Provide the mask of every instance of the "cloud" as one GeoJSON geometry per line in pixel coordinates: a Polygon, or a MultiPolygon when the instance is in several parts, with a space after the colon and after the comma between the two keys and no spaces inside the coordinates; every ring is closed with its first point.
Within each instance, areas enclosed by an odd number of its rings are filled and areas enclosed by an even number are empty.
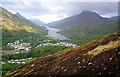
{"type": "MultiPolygon", "coordinates": [[[[91,0],[91,2],[87,2],[87,0],[84,0],[84,2],[79,2],[80,0],[76,0],[74,2],[71,2],[67,0],[64,0],[65,1],[61,0],[60,2],[59,0],[53,0],[51,1],[51,0],[42,0],[42,1],[36,1],[36,0],[23,0],[21,1],[21,0],[18,0],[16,1],[16,0],[11,0],[11,1],[5,0],[2,2],[2,6],[11,12],[13,13],[19,12],[21,14],[27,18],[31,18],[34,17],[35,18],[43,20],[43,21],[48,23],[49,22],[61,19],[68,17],[68,16],[72,16],[73,15],[81,13],[82,11],[84,11],[84,10],[90,10],[90,11],[94,11],[103,16],[106,16],[106,17],[109,16],[110,17],[111,16],[117,15],[118,12],[118,5],[117,4],[119,3],[117,2],[118,0],[114,0],[115,2],[100,2],[100,1],[103,1],[103,0],[97,0],[98,2],[95,2],[95,0],[91,0]],[[46,18],[49,18],[49,19],[46,18]],[[51,19],[51,20],[48,20],[51,19]],[[52,17],[50,18],[50,17],[52,17]]],[[[104,0],[104,1],[108,1],[108,0],[104,0]]],[[[109,0],[109,1],[113,1],[113,0],[109,0]]]]}
{"type": "Polygon", "coordinates": [[[19,2],[23,1],[36,2],[119,2],[119,0],[4,0],[0,2],[19,2]]]}
{"type": "Polygon", "coordinates": [[[74,8],[72,9],[67,10],[68,12],[68,14],[72,15],[70,14],[74,15],[76,12],[76,14],[82,12],[82,11],[87,10],[94,11],[102,15],[114,12],[117,12],[118,10],[118,3],[116,2],[72,2],[74,3],[69,3],[67,6],[67,8],[74,8]]]}
{"type": "Polygon", "coordinates": [[[41,20],[46,22],[44,23],[48,23],[54,21],[62,19],[57,15],[53,15],[49,14],[51,15],[43,15],[36,17],[31,17],[34,19],[35,18],[41,20]]]}

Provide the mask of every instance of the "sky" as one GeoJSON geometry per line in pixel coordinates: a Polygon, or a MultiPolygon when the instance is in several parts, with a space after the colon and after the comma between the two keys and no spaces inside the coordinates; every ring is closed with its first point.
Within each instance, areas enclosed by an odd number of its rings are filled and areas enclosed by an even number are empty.
{"type": "Polygon", "coordinates": [[[73,15],[79,14],[83,11],[87,10],[95,12],[99,14],[104,17],[108,17],[117,16],[118,14],[118,1],[120,0],[76,0],[72,1],[68,0],[38,0],[40,1],[36,0],[5,0],[1,2],[0,6],[4,7],[6,9],[14,14],[17,12],[21,13],[20,14],[28,19],[38,19],[46,23],[47,23],[63,19],[73,15]]]}

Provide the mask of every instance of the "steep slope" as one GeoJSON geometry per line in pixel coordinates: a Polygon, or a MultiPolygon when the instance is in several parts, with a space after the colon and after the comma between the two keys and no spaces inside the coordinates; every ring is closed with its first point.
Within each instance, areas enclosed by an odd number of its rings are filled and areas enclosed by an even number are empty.
{"type": "Polygon", "coordinates": [[[104,18],[102,17],[98,14],[94,12],[88,11],[83,11],[81,14],[75,15],[62,20],[46,24],[48,25],[48,26],[61,29],[61,33],[60,31],[61,34],[66,36],[72,40],[69,42],[73,42],[79,44],[83,44],[90,41],[91,40],[101,37],[104,35],[113,33],[117,31],[118,31],[118,20],[116,18],[118,17],[108,18],[104,18]],[[79,40],[80,39],[82,40],[79,40]]]}
{"type": "Polygon", "coordinates": [[[11,71],[11,75],[16,76],[16,77],[20,75],[37,75],[41,76],[41,77],[45,75],[45,76],[49,75],[74,75],[89,76],[106,75],[110,75],[115,77],[117,76],[119,77],[120,75],[119,61],[120,59],[118,56],[120,56],[119,50],[120,48],[120,43],[119,45],[120,39],[120,32],[109,35],[108,35],[104,37],[101,39],[90,42],[87,44],[83,46],[78,47],[67,51],[61,52],[51,55],[41,58],[39,58],[35,60],[30,63],[23,66],[12,72],[11,71]]]}
{"type": "Polygon", "coordinates": [[[5,45],[9,42],[12,42],[18,39],[18,40],[21,39],[28,41],[31,41],[32,39],[31,40],[28,38],[32,37],[35,38],[33,37],[38,37],[34,40],[36,40],[36,39],[41,37],[42,38],[47,34],[47,30],[45,28],[41,27],[39,27],[39,28],[29,22],[27,22],[29,21],[23,18],[25,17],[22,17],[22,18],[18,16],[11,13],[5,9],[1,7],[0,8],[2,11],[0,11],[1,18],[0,16],[0,18],[2,21],[1,25],[2,27],[1,26],[2,31],[3,45],[3,46],[7,46],[5,45]]]}

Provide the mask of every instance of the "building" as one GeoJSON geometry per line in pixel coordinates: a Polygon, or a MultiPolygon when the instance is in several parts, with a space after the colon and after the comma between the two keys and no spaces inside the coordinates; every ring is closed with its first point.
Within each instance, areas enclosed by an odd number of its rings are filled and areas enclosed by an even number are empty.
{"type": "Polygon", "coordinates": [[[27,52],[31,51],[31,44],[29,43],[21,43],[18,41],[16,41],[12,43],[8,43],[7,46],[8,46],[12,49],[18,52],[27,52]]]}

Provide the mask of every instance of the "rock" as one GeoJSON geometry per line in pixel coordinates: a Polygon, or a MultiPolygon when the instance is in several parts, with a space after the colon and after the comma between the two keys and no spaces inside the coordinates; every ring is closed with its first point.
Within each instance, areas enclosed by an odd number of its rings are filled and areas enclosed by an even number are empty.
{"type": "Polygon", "coordinates": [[[91,62],[87,64],[89,65],[93,64],[91,63],[91,62]]]}
{"type": "Polygon", "coordinates": [[[79,64],[80,64],[80,62],[76,63],[79,64]]]}

